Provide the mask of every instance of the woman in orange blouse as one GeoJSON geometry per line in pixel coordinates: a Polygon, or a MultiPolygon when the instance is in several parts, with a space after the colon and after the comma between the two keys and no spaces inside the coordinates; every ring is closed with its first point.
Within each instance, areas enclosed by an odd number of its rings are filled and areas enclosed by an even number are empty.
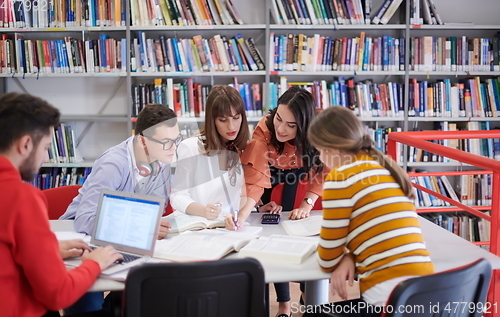
{"type": "MultiPolygon", "coordinates": [[[[309,142],[306,137],[308,128],[315,115],[315,104],[312,94],[305,90],[295,87],[285,92],[278,100],[278,106],[274,109],[258,123],[251,140],[242,154],[241,161],[244,166],[247,199],[245,204],[238,214],[237,225],[242,226],[255,205],[260,201],[265,205],[257,209],[262,212],[280,213],[282,209],[290,212],[289,219],[300,219],[308,217],[315,202],[322,193],[322,187],[324,178],[327,173],[319,159],[319,153],[309,142]],[[282,206],[269,201],[272,188],[281,183],[284,183],[282,206]],[[293,209],[296,191],[299,181],[308,183],[307,190],[298,208],[293,209]]],[[[283,317],[290,315],[289,283],[275,283],[279,305],[278,316],[283,317]]],[[[233,218],[229,216],[226,220],[226,227],[234,230],[233,218]]]]}

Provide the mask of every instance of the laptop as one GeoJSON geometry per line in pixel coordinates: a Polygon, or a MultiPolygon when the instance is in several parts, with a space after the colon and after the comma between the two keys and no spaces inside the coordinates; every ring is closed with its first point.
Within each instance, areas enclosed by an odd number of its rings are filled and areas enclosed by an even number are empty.
{"type": "Polygon", "coordinates": [[[164,211],[165,199],[162,197],[151,196],[108,190],[103,190],[100,196],[93,230],[90,245],[96,247],[102,247],[111,245],[125,257],[122,263],[113,264],[102,272],[106,276],[129,268],[150,260],[152,258],[162,215],[164,211]]]}

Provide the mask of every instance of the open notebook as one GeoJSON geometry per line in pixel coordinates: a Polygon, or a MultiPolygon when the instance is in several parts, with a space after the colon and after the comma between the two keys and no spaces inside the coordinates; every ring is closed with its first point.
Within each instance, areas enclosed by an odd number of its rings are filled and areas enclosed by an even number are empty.
{"type": "Polygon", "coordinates": [[[232,251],[238,251],[252,240],[256,239],[260,236],[254,233],[247,233],[224,230],[203,230],[194,232],[187,232],[174,237],[165,239],[158,242],[155,249],[154,256],[156,258],[174,261],[201,261],[216,260],[220,259],[232,251]]]}
{"type": "MultiPolygon", "coordinates": [[[[162,218],[169,220],[171,224],[170,233],[176,233],[191,230],[196,230],[216,228],[224,228],[225,226],[224,219],[221,213],[217,219],[213,220],[209,220],[203,217],[185,214],[184,212],[174,211],[173,213],[162,218]]],[[[245,224],[248,225],[248,223],[245,224]]]]}

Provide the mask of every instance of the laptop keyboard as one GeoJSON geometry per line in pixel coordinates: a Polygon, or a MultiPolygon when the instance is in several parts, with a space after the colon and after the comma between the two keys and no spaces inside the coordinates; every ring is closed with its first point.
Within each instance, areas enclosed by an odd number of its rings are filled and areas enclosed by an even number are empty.
{"type": "MultiPolygon", "coordinates": [[[[119,253],[123,256],[123,260],[119,260],[114,263],[128,263],[140,258],[142,257],[138,256],[135,256],[130,254],[119,252],[117,253],[119,253]]],[[[90,246],[91,249],[94,250],[98,247],[90,246]]]]}

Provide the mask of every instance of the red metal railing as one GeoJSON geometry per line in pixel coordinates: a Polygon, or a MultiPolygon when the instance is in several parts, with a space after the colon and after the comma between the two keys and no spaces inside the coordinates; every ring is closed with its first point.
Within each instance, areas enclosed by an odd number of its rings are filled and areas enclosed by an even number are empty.
{"type": "MultiPolygon", "coordinates": [[[[396,158],[396,142],[397,142],[455,160],[459,162],[471,165],[484,170],[485,171],[467,172],[449,172],[431,173],[424,173],[425,176],[450,175],[483,174],[492,174],[492,193],[491,216],[488,216],[475,209],[421,186],[417,184],[413,184],[415,188],[419,189],[448,202],[463,210],[482,218],[491,222],[490,239],[490,252],[498,256],[500,255],[500,230],[497,230],[499,222],[500,200],[500,162],[495,160],[448,147],[427,141],[425,140],[468,139],[479,139],[500,138],[500,130],[493,130],[489,131],[429,131],[393,132],[388,135],[388,153],[392,158],[396,158]]],[[[492,285],[488,297],[490,303],[500,303],[500,270],[494,270],[492,285]]],[[[493,312],[493,316],[500,316],[500,312],[493,312]]]]}

